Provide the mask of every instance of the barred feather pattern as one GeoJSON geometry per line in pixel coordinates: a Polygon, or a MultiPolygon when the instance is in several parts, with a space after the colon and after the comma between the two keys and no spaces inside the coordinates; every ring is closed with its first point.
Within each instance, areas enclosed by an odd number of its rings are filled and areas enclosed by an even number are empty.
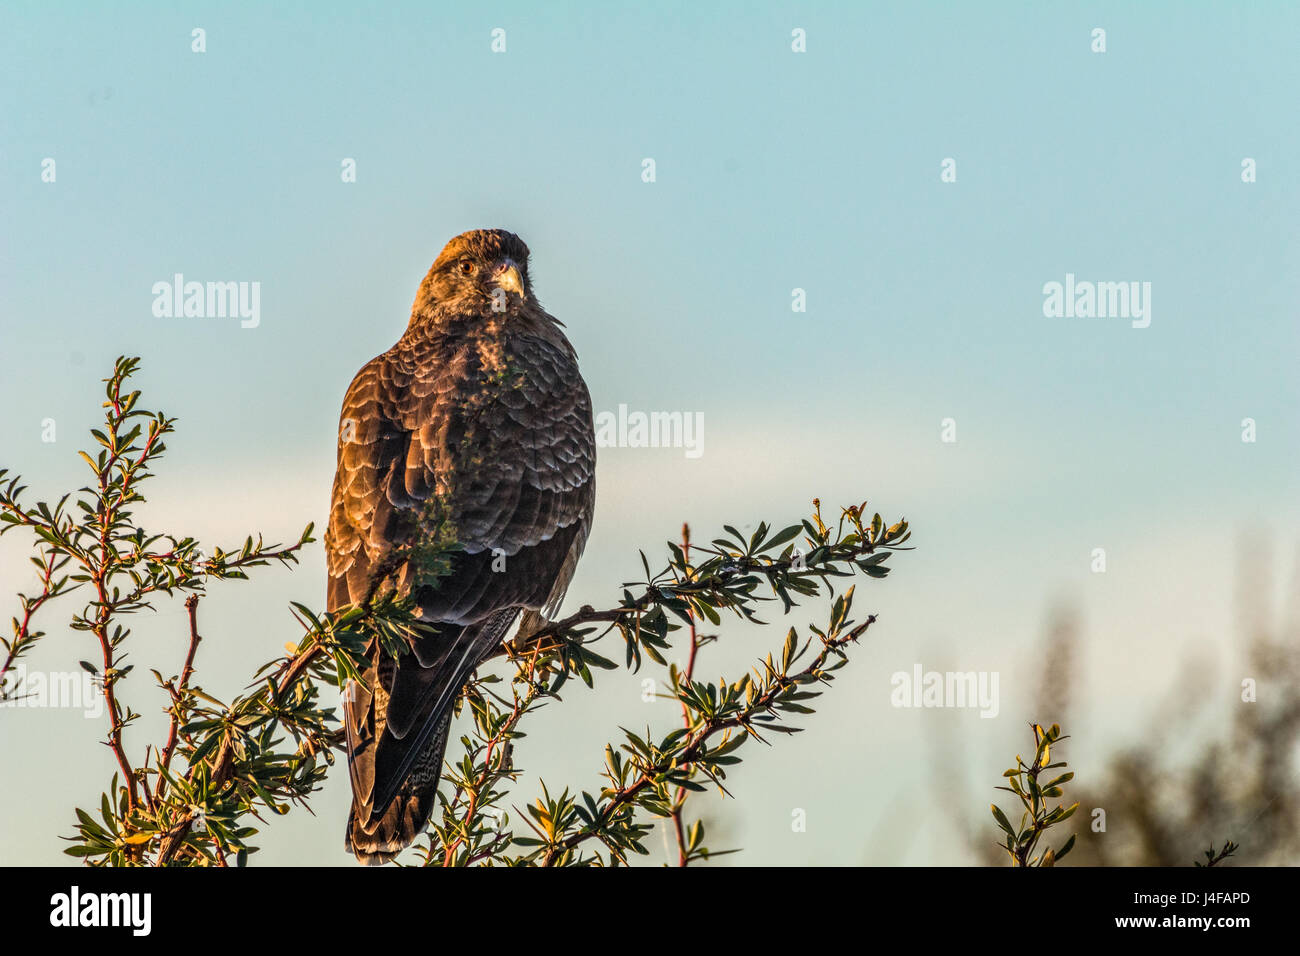
{"type": "Polygon", "coordinates": [[[388,862],[423,831],[434,807],[453,706],[475,668],[501,645],[521,611],[532,620],[556,613],[587,540],[594,508],[595,441],[590,398],[571,346],[556,320],[538,305],[527,277],[527,249],[516,235],[499,230],[480,230],[457,237],[443,249],[418,291],[407,331],[394,347],[363,366],[346,393],[341,414],[337,466],[326,543],[330,610],[359,602],[372,592],[377,570],[394,547],[420,543],[440,532],[458,544],[446,574],[430,581],[409,561],[396,576],[396,588],[415,595],[421,619],[435,625],[436,633],[419,640],[397,660],[372,645],[364,684],[345,688],[344,713],[353,798],[345,845],[362,863],[388,862]],[[521,290],[501,294],[513,268],[521,290]]]}

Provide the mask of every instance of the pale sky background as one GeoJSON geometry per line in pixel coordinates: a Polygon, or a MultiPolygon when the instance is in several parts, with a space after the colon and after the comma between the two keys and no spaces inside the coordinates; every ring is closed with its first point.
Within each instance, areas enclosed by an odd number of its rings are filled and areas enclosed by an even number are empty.
{"type": "MultiPolygon", "coordinates": [[[[1291,5],[1128,4],[900,5],[767,3],[418,5],[230,4],[74,7],[8,2],[0,10],[0,461],[49,499],[84,483],[80,459],[115,355],[141,355],[144,401],[181,419],[142,515],[150,528],[232,545],[252,531],[280,541],[326,521],[339,402],[354,371],[402,334],[417,284],[446,240],[469,227],[506,226],[529,242],[538,296],[568,327],[597,408],[703,412],[706,445],[699,461],[669,449],[603,449],[595,527],[568,604],[608,605],[686,519],[705,538],[726,524],[793,523],[817,495],[830,507],[867,499],[889,519],[910,519],[917,550],[894,558],[895,574],[859,587],[858,608],[881,619],[798,737],[757,748],[736,775],[715,847],[744,846],[736,863],[969,863],[943,802],[933,743],[945,735],[960,741],[973,826],[984,826],[997,775],[1024,742],[1035,698],[1033,656],[1055,605],[1078,608],[1085,648],[1069,759],[1081,777],[1137,734],[1193,649],[1217,663],[1207,735],[1247,676],[1233,599],[1236,540],[1253,533],[1274,556],[1279,617],[1300,541],[1296,234],[1300,224],[1299,11],[1291,5]],[[892,708],[890,674],[924,668],[1000,672],[1001,714],[892,708]],[[1042,285],[1066,276],[1152,283],[1152,322],[1043,318],[1042,285]],[[151,286],[178,272],[190,279],[261,282],[261,323],[153,317],[151,286]],[[1107,53],[1090,52],[1092,28],[1107,29],[1107,53]],[[207,53],[191,53],[191,28],[207,30],[207,53]],[[492,28],[507,30],[507,53],[489,51],[492,28]],[[1107,549],[1108,572],[1090,573],[1094,547],[1107,549]],[[1257,160],[1258,183],[1241,182],[1242,158],[1257,160]],[[343,158],[356,158],[357,183],[339,181],[343,158]],[[807,313],[791,313],[793,288],[807,289],[807,313]],[[793,28],[807,30],[807,53],[790,52],[793,28]],[[957,420],[957,443],[939,442],[945,417],[957,420]],[[957,160],[957,183],[939,181],[944,158],[957,160]],[[1257,420],[1258,442],[1240,441],[1244,417],[1257,420]],[[57,160],[57,182],[41,182],[43,158],[57,160]],[[644,157],[656,159],[657,182],[641,182],[644,157]],[[56,419],[57,441],[41,442],[43,419],[56,419]],[[807,832],[791,832],[793,810],[807,811],[807,832]]],[[[66,711],[0,710],[0,861],[58,865],[75,806],[95,805],[114,768],[97,725],[66,711]]],[[[228,699],[297,632],[287,602],[324,603],[321,544],[297,568],[217,586],[201,606],[200,674],[207,691],[228,699]]],[[[548,709],[519,748],[521,806],[537,785],[598,787],[602,745],[619,724],[669,729],[676,704],[641,702],[640,676],[616,674],[548,709]]],[[[313,806],[265,827],[258,863],[340,864],[348,782],[338,770],[313,806]]],[[[125,695],[145,712],[136,752],[161,735],[163,701],[143,664],[174,674],[184,651],[180,602],[142,618],[125,695]]],[[[735,632],[703,653],[702,674],[730,674],[781,641],[785,623],[735,632]]],[[[65,671],[94,649],[54,604],[29,667],[65,671]]],[[[32,586],[25,539],[9,533],[0,544],[0,602],[32,586]]]]}

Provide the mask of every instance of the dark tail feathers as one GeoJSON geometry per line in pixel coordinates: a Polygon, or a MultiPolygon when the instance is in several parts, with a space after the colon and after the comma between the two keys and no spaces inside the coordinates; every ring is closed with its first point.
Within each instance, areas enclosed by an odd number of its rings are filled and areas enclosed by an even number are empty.
{"type": "Polygon", "coordinates": [[[424,831],[436,802],[438,782],[446,748],[449,718],[444,718],[437,731],[430,739],[416,767],[382,815],[376,818],[371,816],[371,804],[359,805],[354,794],[345,832],[345,847],[363,865],[380,865],[391,861],[424,831]]]}

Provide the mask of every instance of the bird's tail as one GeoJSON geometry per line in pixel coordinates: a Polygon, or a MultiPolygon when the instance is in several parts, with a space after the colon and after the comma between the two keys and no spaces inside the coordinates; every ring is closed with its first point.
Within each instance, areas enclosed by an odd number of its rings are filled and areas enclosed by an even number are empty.
{"type": "Polygon", "coordinates": [[[454,702],[484,656],[499,645],[518,611],[512,607],[498,612],[482,622],[463,627],[448,625],[439,630],[439,643],[419,646],[397,660],[373,646],[374,665],[368,670],[364,687],[353,680],[345,689],[345,718],[353,799],[346,835],[346,847],[363,863],[378,864],[390,861],[422,833],[435,806],[454,702]]]}
{"type": "Polygon", "coordinates": [[[345,832],[345,847],[363,865],[380,865],[391,861],[425,830],[436,801],[438,784],[446,746],[450,718],[447,714],[430,738],[410,775],[382,814],[376,817],[372,815],[372,803],[360,804],[354,794],[345,832]]]}

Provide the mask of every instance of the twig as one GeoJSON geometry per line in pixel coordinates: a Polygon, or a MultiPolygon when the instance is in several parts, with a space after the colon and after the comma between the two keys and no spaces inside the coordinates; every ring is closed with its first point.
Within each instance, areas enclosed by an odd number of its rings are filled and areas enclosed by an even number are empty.
{"type": "Polygon", "coordinates": [[[823,647],[815,659],[797,675],[778,675],[765,692],[757,697],[739,714],[726,718],[710,718],[700,725],[680,754],[645,768],[636,781],[614,792],[597,820],[548,849],[543,859],[543,866],[552,866],[558,857],[602,832],[617,810],[629,803],[642,791],[653,784],[655,778],[669,771],[674,764],[692,763],[701,753],[710,737],[719,732],[738,727],[751,731],[750,722],[756,714],[769,709],[780,693],[822,668],[832,652],[858,639],[877,620],[876,615],[872,615],[841,638],[822,637],[823,647]]]}
{"type": "Polygon", "coordinates": [[[31,620],[36,611],[58,591],[51,585],[57,554],[53,548],[48,553],[41,574],[42,592],[35,598],[26,600],[23,617],[4,661],[0,668],[0,686],[2,686],[6,677],[16,660],[27,644],[34,640],[30,635],[31,620]]]}
{"type": "MultiPolygon", "coordinates": [[[[535,658],[529,662],[527,678],[530,688],[523,698],[516,697],[511,712],[487,743],[482,769],[468,785],[469,794],[459,833],[444,849],[442,867],[453,866],[455,851],[468,835],[474,823],[481,794],[509,772],[509,758],[508,736],[541,691],[532,678],[536,663],[535,658]],[[495,770],[492,765],[493,756],[499,746],[503,752],[495,770]]],[[[476,857],[472,857],[466,863],[472,863],[476,857]]]]}
{"type": "MultiPolygon", "coordinates": [[[[530,647],[551,638],[561,638],[574,629],[588,623],[614,623],[645,610],[661,600],[666,590],[676,597],[698,595],[714,595],[728,588],[736,579],[760,573],[770,580],[791,569],[812,570],[813,566],[806,565],[802,556],[795,555],[789,558],[737,557],[717,573],[705,578],[692,578],[674,581],[671,585],[648,585],[638,598],[615,609],[598,611],[588,604],[566,618],[548,624],[501,646],[491,657],[521,653],[530,647]]],[[[874,554],[883,548],[892,550],[896,547],[886,542],[865,541],[851,548],[835,560],[848,561],[874,554]]]]}
{"type": "MultiPolygon", "coordinates": [[[[678,851],[678,867],[686,867],[689,862],[689,854],[683,820],[683,809],[687,794],[686,788],[678,786],[673,802],[672,819],[678,851]]],[[[689,649],[687,664],[683,676],[688,687],[692,682],[698,647],[695,611],[688,607],[687,612],[689,619],[688,631],[689,649]]],[[[684,561],[689,571],[690,545],[690,532],[689,525],[684,523],[682,527],[682,548],[684,561]]],[[[691,725],[690,711],[684,699],[681,703],[684,728],[689,732],[691,725]]]]}
{"type": "MultiPolygon", "coordinates": [[[[191,595],[186,599],[185,606],[188,614],[189,632],[189,645],[177,687],[168,683],[168,690],[172,700],[171,714],[168,736],[158,764],[161,770],[168,770],[178,741],[180,722],[184,708],[184,696],[188,690],[189,682],[193,672],[193,665],[200,638],[197,629],[196,615],[199,599],[197,595],[191,595]]],[[[155,799],[161,799],[165,784],[164,775],[160,772],[155,791],[155,799]]]]}

